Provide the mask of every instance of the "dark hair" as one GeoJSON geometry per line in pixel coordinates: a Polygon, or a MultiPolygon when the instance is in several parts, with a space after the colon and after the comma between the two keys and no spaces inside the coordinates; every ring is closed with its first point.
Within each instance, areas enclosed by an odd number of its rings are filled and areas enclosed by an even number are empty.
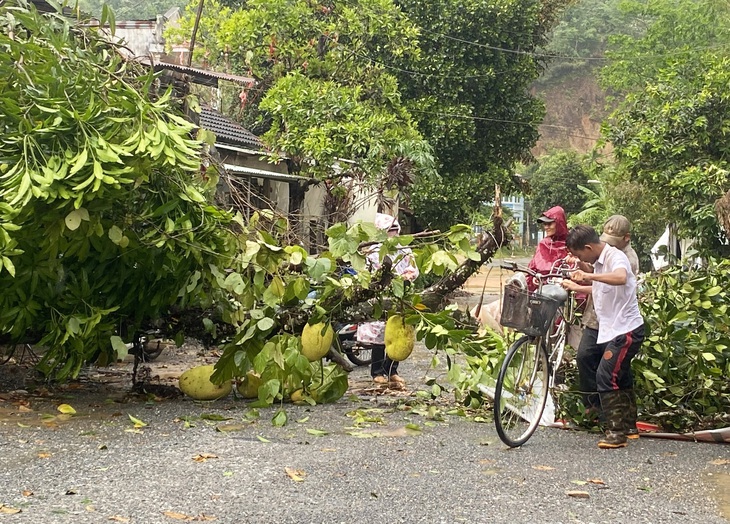
{"type": "Polygon", "coordinates": [[[600,243],[599,235],[593,227],[586,225],[579,225],[572,228],[568,233],[566,240],[566,245],[569,250],[580,249],[584,248],[587,244],[595,244],[600,243]]]}

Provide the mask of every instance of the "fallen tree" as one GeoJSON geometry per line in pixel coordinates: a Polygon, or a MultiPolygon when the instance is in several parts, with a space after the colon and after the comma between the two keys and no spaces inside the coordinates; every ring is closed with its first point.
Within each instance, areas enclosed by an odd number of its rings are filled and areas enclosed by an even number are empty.
{"type": "Polygon", "coordinates": [[[463,224],[433,235],[390,237],[370,224],[334,225],[327,230],[328,249],[316,257],[289,241],[287,222],[260,213],[247,220],[212,203],[218,176],[205,157],[206,144],[197,139],[197,129],[183,117],[181,103],[170,90],[161,90],[154,72],[124,60],[117,47],[94,29],[85,28],[58,14],[41,14],[21,0],[0,5],[0,43],[7,51],[0,60],[0,72],[7,80],[0,88],[0,111],[4,115],[0,162],[0,335],[12,342],[28,338],[46,347],[39,367],[48,377],[61,380],[75,377],[83,364],[99,357],[106,362],[118,356],[137,329],[157,323],[181,333],[207,333],[214,339],[222,326],[227,337],[217,369],[218,379],[260,375],[259,402],[266,404],[302,388],[313,401],[330,401],[344,393],[345,375],[340,368],[311,363],[301,354],[300,332],[305,323],[332,322],[367,304],[371,317],[382,318],[390,311],[402,313],[429,347],[440,349],[472,343],[467,329],[442,307],[446,295],[493,255],[506,238],[499,219],[494,233],[475,248],[470,244],[471,228],[463,224]],[[411,246],[422,274],[439,276],[441,280],[426,290],[410,288],[385,265],[378,273],[368,271],[361,245],[379,243],[382,257],[396,256],[399,245],[411,246]],[[342,275],[339,268],[345,263],[358,271],[356,275],[342,275]]]}

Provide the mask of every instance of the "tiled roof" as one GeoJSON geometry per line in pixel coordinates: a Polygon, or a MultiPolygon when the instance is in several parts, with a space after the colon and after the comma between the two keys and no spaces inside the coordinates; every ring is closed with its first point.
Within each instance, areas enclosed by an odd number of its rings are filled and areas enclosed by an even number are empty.
{"type": "Polygon", "coordinates": [[[144,58],[139,61],[146,65],[152,65],[157,72],[162,69],[175,71],[181,73],[187,74],[197,78],[203,78],[216,80],[224,80],[241,84],[254,84],[255,80],[253,78],[201,69],[168,62],[156,61],[153,64],[148,58],[144,58]]]}
{"type": "Polygon", "coordinates": [[[218,142],[228,143],[226,144],[249,147],[258,150],[262,150],[264,146],[257,136],[252,133],[229,118],[217,111],[207,107],[202,107],[200,115],[200,126],[205,129],[215,133],[218,142]]]}

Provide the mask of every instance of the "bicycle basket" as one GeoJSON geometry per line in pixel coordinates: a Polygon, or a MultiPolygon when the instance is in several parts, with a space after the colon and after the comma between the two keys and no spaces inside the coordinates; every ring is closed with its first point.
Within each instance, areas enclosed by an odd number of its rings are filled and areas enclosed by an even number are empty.
{"type": "Polygon", "coordinates": [[[558,301],[546,296],[532,293],[515,287],[506,287],[504,293],[500,324],[505,327],[509,327],[530,336],[541,336],[547,332],[552,323],[559,305],[558,301]]]}

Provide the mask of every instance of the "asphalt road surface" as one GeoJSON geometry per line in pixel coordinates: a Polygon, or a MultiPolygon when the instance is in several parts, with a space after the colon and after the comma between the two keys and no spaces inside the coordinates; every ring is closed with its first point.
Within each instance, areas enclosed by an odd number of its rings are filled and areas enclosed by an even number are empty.
{"type": "MultiPolygon", "coordinates": [[[[188,399],[150,400],[126,397],[121,387],[125,373],[117,373],[120,383],[102,386],[86,381],[48,395],[0,393],[0,523],[32,524],[125,522],[143,524],[186,522],[250,523],[581,523],[722,524],[730,517],[730,446],[681,442],[644,438],[621,450],[598,450],[596,434],[543,428],[522,448],[509,450],[498,439],[491,423],[449,414],[448,405],[430,406],[411,394],[428,375],[426,350],[420,347],[414,361],[405,361],[400,372],[410,383],[407,391],[387,391],[370,388],[367,369],[360,368],[351,374],[351,392],[336,404],[314,407],[285,405],[289,423],[279,428],[270,424],[277,407],[253,411],[245,402],[232,398],[201,404],[188,399]],[[64,415],[57,410],[62,402],[74,407],[76,415],[64,415]]],[[[162,356],[154,371],[159,373],[174,366],[162,356]]]]}

